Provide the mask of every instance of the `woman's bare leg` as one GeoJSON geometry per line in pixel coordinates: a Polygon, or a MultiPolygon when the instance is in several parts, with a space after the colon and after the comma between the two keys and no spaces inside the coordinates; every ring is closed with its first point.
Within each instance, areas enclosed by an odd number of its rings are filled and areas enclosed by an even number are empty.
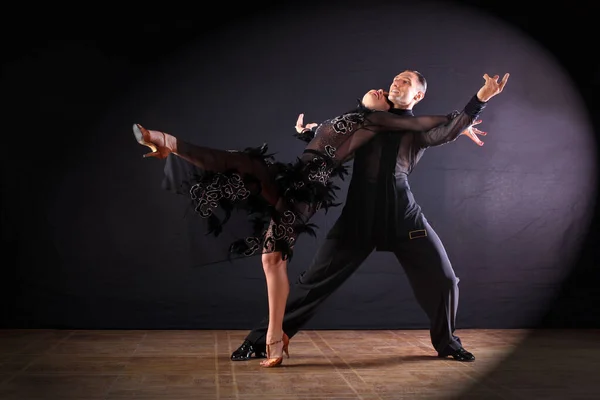
{"type": "Polygon", "coordinates": [[[150,148],[154,151],[143,156],[164,159],[171,153],[204,170],[216,172],[235,170],[241,175],[248,174],[255,176],[261,183],[261,195],[273,205],[278,201],[277,190],[269,174],[267,165],[261,159],[245,153],[214,149],[195,145],[178,139],[173,135],[160,131],[146,129],[137,123],[133,128],[137,142],[150,148]]]}
{"type": "Polygon", "coordinates": [[[268,348],[268,359],[261,362],[261,366],[274,366],[281,362],[276,360],[283,357],[284,346],[287,348],[282,327],[286,304],[289,292],[289,283],[287,271],[287,260],[283,260],[281,251],[262,254],[262,262],[267,284],[269,311],[269,320],[266,338],[266,344],[272,343],[268,348]]]}

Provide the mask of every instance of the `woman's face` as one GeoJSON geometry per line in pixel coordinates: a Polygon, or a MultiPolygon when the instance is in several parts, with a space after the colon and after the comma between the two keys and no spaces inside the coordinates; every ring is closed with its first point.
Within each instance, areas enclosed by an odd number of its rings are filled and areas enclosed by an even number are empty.
{"type": "Polygon", "coordinates": [[[387,100],[387,93],[382,89],[377,90],[373,89],[370,90],[363,96],[362,101],[363,105],[368,108],[374,110],[388,111],[391,108],[387,100]]]}

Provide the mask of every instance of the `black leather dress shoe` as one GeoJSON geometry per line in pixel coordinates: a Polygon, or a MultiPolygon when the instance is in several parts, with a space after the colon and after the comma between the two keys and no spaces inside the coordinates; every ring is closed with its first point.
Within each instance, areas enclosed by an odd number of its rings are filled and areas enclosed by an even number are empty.
{"type": "Polygon", "coordinates": [[[463,362],[470,362],[475,361],[475,356],[471,353],[467,351],[462,347],[456,350],[449,348],[440,353],[438,353],[438,357],[443,358],[450,356],[452,356],[455,360],[463,362]]]}
{"type": "Polygon", "coordinates": [[[257,358],[266,358],[266,345],[255,345],[251,342],[245,339],[240,347],[232,353],[231,358],[232,361],[245,361],[251,359],[253,354],[257,358]]]}

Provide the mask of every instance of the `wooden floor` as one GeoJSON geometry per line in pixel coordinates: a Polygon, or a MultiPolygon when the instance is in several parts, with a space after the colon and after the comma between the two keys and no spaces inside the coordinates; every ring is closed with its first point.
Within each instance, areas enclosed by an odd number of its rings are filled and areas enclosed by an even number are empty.
{"type": "Polygon", "coordinates": [[[437,358],[429,342],[429,332],[420,330],[396,331],[302,331],[290,340],[290,359],[285,359],[282,367],[270,369],[261,368],[257,359],[244,362],[231,362],[229,356],[242,341],[248,331],[98,331],[44,330],[0,330],[0,400],[32,400],[39,399],[65,400],[122,399],[264,399],[271,400],[312,399],[490,399],[600,399],[600,330],[462,330],[458,332],[466,348],[474,353],[478,360],[469,364],[437,358]]]}

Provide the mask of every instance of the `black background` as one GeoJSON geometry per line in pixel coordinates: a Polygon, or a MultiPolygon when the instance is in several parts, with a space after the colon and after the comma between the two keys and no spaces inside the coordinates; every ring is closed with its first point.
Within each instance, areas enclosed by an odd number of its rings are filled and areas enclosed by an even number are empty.
{"type": "MultiPolygon", "coordinates": [[[[168,304],[164,319],[141,306],[123,307],[118,298],[101,300],[102,306],[83,304],[80,297],[68,295],[64,290],[69,280],[86,276],[70,277],[63,265],[75,262],[76,256],[92,250],[73,246],[73,260],[57,252],[54,231],[61,221],[48,222],[45,208],[54,196],[53,187],[60,184],[63,174],[79,173],[84,181],[86,173],[77,167],[86,158],[82,150],[95,146],[106,154],[126,141],[108,141],[102,136],[83,135],[84,127],[98,123],[119,98],[130,94],[139,76],[155,68],[200,38],[218,37],[221,31],[239,21],[267,15],[275,9],[308,9],[321,7],[310,2],[286,2],[286,6],[265,2],[235,4],[218,2],[207,8],[164,4],[127,10],[106,4],[92,5],[88,8],[15,9],[11,12],[10,23],[3,26],[2,120],[3,196],[2,217],[3,249],[2,300],[5,314],[1,323],[2,327],[181,328],[205,327],[247,329],[265,312],[265,299],[260,299],[261,306],[244,310],[236,293],[251,285],[264,294],[264,285],[259,267],[244,284],[211,288],[217,293],[230,292],[231,307],[239,313],[225,315],[227,322],[214,327],[204,316],[219,314],[220,301],[204,304],[209,312],[182,321],[182,315],[193,312],[181,297],[168,304]],[[141,310],[136,316],[130,312],[137,307],[141,310]],[[60,303],[48,300],[61,297],[60,303]],[[171,311],[177,318],[168,319],[171,311]],[[177,315],[177,308],[186,310],[177,315]]],[[[598,132],[598,93],[600,76],[596,52],[594,13],[582,2],[571,2],[566,6],[525,9],[523,2],[510,1],[460,2],[492,14],[525,32],[542,44],[557,58],[576,84],[598,132]]],[[[538,322],[540,327],[595,328],[599,326],[600,295],[598,288],[598,214],[596,210],[580,256],[552,305],[538,322]]],[[[312,327],[354,328],[342,319],[318,319],[312,327]]],[[[305,63],[311,49],[298,49],[297,56],[305,63]]],[[[168,282],[168,272],[144,271],[168,282]]],[[[331,7],[355,7],[354,2],[328,3],[331,7]]],[[[493,47],[471,50],[475,60],[480,53],[493,51],[493,47]]],[[[117,155],[139,150],[132,145],[117,155]]],[[[130,301],[135,303],[141,295],[132,294],[130,301]]],[[[105,175],[118,174],[119,170],[107,170],[105,175]]],[[[303,13],[309,31],[311,19],[303,13]]],[[[358,327],[379,327],[368,322],[358,327]]],[[[154,250],[163,243],[149,243],[154,250]]],[[[291,269],[292,280],[299,270],[291,269]]],[[[110,243],[96,243],[100,249],[110,243]]],[[[180,289],[170,286],[173,295],[180,289]]],[[[413,326],[422,328],[420,319],[413,326]]],[[[208,283],[198,283],[199,290],[208,283]]],[[[116,278],[107,274],[106,281],[116,278]]],[[[104,282],[96,282],[99,290],[104,282]]]]}

